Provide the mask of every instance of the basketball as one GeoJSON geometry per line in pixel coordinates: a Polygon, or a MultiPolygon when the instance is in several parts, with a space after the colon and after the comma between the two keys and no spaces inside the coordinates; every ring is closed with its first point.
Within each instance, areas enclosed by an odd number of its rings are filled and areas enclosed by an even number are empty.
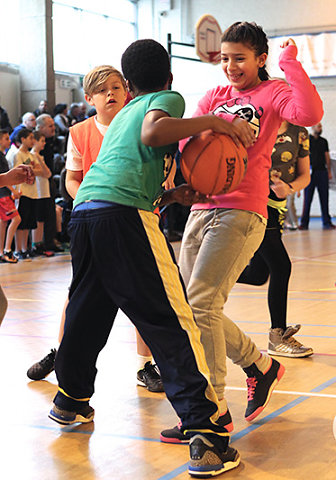
{"type": "Polygon", "coordinates": [[[247,167],[247,153],[243,145],[237,146],[230,136],[209,131],[205,131],[198,135],[191,138],[184,147],[181,154],[181,170],[185,180],[194,190],[207,195],[214,195],[231,192],[239,185],[243,178],[247,167]]]}

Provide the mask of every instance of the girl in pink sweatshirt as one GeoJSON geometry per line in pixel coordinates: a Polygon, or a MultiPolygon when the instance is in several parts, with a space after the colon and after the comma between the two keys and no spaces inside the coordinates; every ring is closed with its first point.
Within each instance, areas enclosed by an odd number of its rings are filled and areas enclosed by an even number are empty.
{"type": "MultiPolygon", "coordinates": [[[[253,342],[225,315],[223,310],[230,291],[263,239],[266,225],[269,188],[269,170],[271,166],[271,155],[279,127],[283,120],[302,126],[309,126],[317,123],[323,115],[322,102],[314,86],[296,58],[297,48],[294,41],[290,39],[283,43],[279,64],[285,75],[287,83],[281,80],[270,80],[265,67],[268,51],[267,38],[261,27],[254,23],[238,22],[229,27],[222,36],[221,51],[221,63],[223,71],[229,82],[229,86],[219,86],[207,92],[200,101],[194,116],[212,114],[224,118],[243,131],[247,124],[255,133],[255,142],[248,150],[248,164],[244,179],[234,192],[213,197],[208,202],[193,205],[184,233],[179,260],[181,273],[186,286],[188,299],[201,332],[201,337],[211,375],[211,381],[219,398],[223,422],[232,430],[231,417],[224,398],[226,367],[226,356],[242,367],[247,375],[248,401],[245,418],[251,422],[265,407],[275,386],[284,373],[284,367],[266,355],[262,355],[253,342]]],[[[187,440],[177,427],[161,433],[161,441],[179,443],[187,440]]],[[[179,142],[182,149],[186,141],[179,142]]]]}

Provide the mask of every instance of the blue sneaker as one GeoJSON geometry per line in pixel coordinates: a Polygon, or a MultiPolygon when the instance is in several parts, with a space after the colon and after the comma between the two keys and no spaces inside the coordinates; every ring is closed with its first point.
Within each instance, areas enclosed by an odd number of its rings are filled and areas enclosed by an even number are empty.
{"type": "Polygon", "coordinates": [[[94,417],[94,409],[87,404],[84,404],[83,407],[75,412],[65,410],[60,408],[54,404],[54,405],[50,411],[48,417],[58,423],[62,425],[68,425],[76,423],[88,423],[93,421],[94,417]]]}
{"type": "Polygon", "coordinates": [[[223,443],[225,446],[223,451],[219,450],[210,439],[215,435],[197,434],[191,438],[189,446],[190,452],[190,459],[188,471],[192,477],[203,478],[210,478],[221,474],[237,467],[240,462],[240,456],[237,450],[228,446],[229,438],[227,438],[223,443]]]}

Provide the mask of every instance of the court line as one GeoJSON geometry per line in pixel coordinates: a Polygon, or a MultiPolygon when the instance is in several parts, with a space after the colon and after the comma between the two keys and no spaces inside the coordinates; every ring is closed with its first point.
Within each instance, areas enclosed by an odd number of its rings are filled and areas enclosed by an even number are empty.
{"type": "MultiPolygon", "coordinates": [[[[231,444],[240,439],[282,414],[302,403],[312,396],[309,394],[317,393],[336,383],[336,377],[334,377],[329,380],[314,388],[309,393],[297,392],[300,396],[272,413],[245,428],[231,437],[231,444]]],[[[80,430],[75,426],[57,427],[27,424],[29,428],[41,429],[60,432],[70,433],[74,433],[90,435],[94,433],[103,436],[126,439],[133,440],[147,441],[151,442],[160,443],[160,440],[147,437],[141,437],[108,433],[103,433],[96,430],[94,432],[90,431],[80,430]]],[[[167,473],[156,480],[171,480],[187,470],[188,466],[188,462],[167,473]]],[[[278,393],[281,391],[273,391],[278,393]]]]}
{"type": "MultiPolygon", "coordinates": [[[[259,428],[271,420],[293,408],[307,400],[307,397],[301,396],[296,399],[290,402],[286,405],[278,409],[272,413],[254,423],[231,437],[231,444],[240,439],[244,437],[251,432],[259,428]]],[[[188,467],[188,463],[186,463],[177,468],[165,475],[158,478],[157,480],[171,480],[175,478],[182,473],[186,471],[188,467]]],[[[334,377],[311,390],[311,392],[318,392],[328,387],[334,383],[336,383],[336,377],[334,377]]]]}
{"type": "MultiPolygon", "coordinates": [[[[330,398],[335,398],[336,400],[336,394],[325,394],[309,392],[286,391],[281,390],[274,390],[273,393],[290,395],[301,396],[313,397],[330,398]]],[[[226,385],[225,390],[240,391],[246,391],[246,387],[233,387],[227,386],[226,385]]]]}

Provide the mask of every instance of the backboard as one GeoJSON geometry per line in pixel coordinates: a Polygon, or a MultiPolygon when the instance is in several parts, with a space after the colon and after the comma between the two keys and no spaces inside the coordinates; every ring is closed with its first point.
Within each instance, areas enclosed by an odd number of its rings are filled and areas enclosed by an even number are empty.
{"type": "Polygon", "coordinates": [[[216,19],[212,15],[204,14],[198,21],[196,25],[195,44],[196,48],[196,52],[200,59],[204,62],[215,64],[220,63],[220,59],[221,41],[222,31],[216,19]]]}

